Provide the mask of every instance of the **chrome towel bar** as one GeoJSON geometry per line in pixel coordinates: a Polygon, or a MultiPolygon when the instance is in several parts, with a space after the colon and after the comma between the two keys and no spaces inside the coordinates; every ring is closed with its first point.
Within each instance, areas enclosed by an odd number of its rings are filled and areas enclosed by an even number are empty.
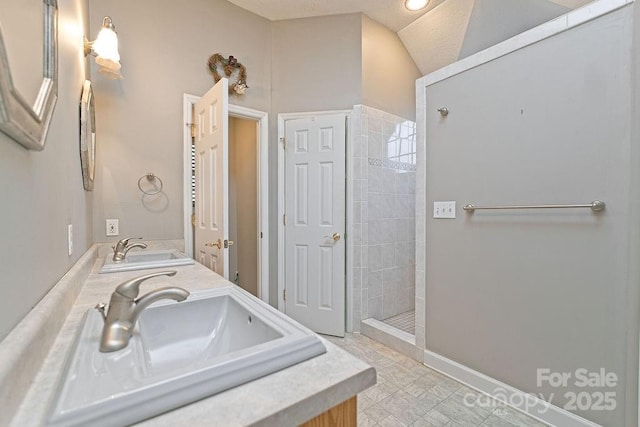
{"type": "Polygon", "coordinates": [[[603,201],[596,200],[588,204],[559,205],[538,205],[504,206],[476,206],[470,203],[462,208],[467,212],[472,213],[476,210],[501,210],[524,209],[555,209],[562,208],[560,209],[571,208],[590,208],[594,212],[604,211],[606,205],[603,201]]]}

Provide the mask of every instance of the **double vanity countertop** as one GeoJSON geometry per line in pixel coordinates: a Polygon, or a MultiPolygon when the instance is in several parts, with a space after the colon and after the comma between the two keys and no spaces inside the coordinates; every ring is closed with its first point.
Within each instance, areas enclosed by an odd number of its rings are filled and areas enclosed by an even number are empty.
{"type": "MultiPolygon", "coordinates": [[[[184,425],[235,426],[258,425],[273,426],[298,425],[330,409],[375,384],[376,374],[373,368],[322,338],[326,353],[277,372],[146,420],[137,424],[145,426],[177,426],[184,425]]],[[[56,338],[10,422],[12,426],[46,425],[49,407],[54,399],[67,356],[85,313],[101,302],[107,303],[116,286],[129,279],[160,270],[144,270],[105,274],[99,274],[104,258],[96,258],[94,249],[91,269],[56,338]]],[[[159,277],[145,281],[141,288],[141,295],[164,286],[176,286],[184,288],[191,292],[223,287],[237,286],[197,263],[193,265],[167,268],[179,272],[173,277],[159,277]]],[[[3,355],[0,351],[0,361],[3,355]]]]}

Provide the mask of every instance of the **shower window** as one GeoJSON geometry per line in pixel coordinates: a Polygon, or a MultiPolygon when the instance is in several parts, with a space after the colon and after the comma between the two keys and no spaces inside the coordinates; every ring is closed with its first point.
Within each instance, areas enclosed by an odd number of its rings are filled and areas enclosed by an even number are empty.
{"type": "Polygon", "coordinates": [[[390,161],[416,165],[416,130],[415,123],[408,121],[395,125],[395,130],[387,142],[387,159],[390,161]]]}

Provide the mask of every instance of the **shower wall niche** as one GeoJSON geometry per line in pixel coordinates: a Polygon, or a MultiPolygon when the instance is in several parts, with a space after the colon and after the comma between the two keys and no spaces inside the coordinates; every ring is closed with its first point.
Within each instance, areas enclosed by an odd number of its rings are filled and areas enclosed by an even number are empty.
{"type": "Polygon", "coordinates": [[[416,127],[415,122],[363,105],[356,105],[352,115],[352,228],[354,236],[352,242],[352,320],[353,330],[359,331],[360,320],[370,318],[384,320],[403,313],[412,312],[415,307],[415,249],[416,127]]]}

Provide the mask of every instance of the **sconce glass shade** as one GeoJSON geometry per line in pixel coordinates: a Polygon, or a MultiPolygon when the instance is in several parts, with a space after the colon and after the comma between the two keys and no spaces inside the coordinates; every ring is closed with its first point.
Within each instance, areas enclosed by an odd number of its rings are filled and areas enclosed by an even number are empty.
{"type": "Polygon", "coordinates": [[[93,44],[93,49],[98,56],[110,59],[116,61],[120,61],[120,56],[118,50],[118,40],[117,35],[112,29],[106,28],[102,28],[99,33],[97,38],[93,44]]]}
{"type": "Polygon", "coordinates": [[[103,25],[96,40],[91,43],[91,51],[96,57],[95,61],[98,66],[98,72],[110,79],[121,79],[123,78],[120,72],[121,66],[120,61],[120,57],[118,49],[118,38],[113,24],[110,17],[105,17],[103,21],[103,25]]]}
{"type": "Polygon", "coordinates": [[[405,6],[408,10],[412,11],[416,11],[424,8],[428,5],[430,0],[405,0],[405,6]]]}

